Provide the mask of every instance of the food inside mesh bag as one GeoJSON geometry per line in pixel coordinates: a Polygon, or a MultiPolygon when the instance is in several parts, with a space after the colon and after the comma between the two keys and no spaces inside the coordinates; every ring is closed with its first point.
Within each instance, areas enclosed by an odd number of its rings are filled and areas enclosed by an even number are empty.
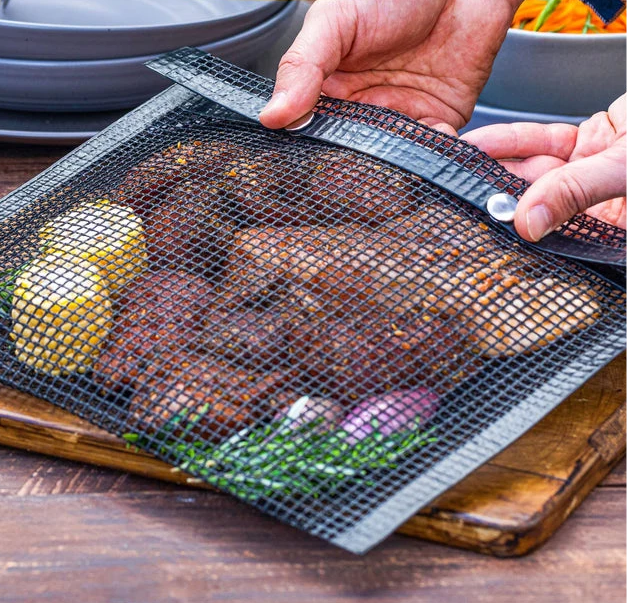
{"type": "MultiPolygon", "coordinates": [[[[169,361],[163,355],[153,361],[149,375],[143,373],[137,380],[135,392],[130,402],[130,408],[133,414],[130,423],[144,429],[158,431],[174,419],[184,418],[190,422],[180,420],[181,430],[191,423],[192,427],[184,435],[189,437],[200,432],[210,441],[217,442],[260,419],[271,417],[277,409],[291,404],[298,396],[284,387],[288,384],[289,375],[282,371],[253,372],[226,362],[216,363],[203,355],[178,355],[175,361],[169,361]]],[[[178,430],[174,429],[171,434],[179,436],[178,430]]]]}
{"type": "Polygon", "coordinates": [[[11,337],[15,343],[15,351],[18,358],[37,369],[53,375],[69,374],[73,372],[84,372],[97,360],[112,324],[112,302],[119,288],[123,288],[146,268],[146,247],[142,220],[128,207],[112,203],[105,198],[94,201],[84,201],[45,224],[39,231],[40,255],[22,268],[16,279],[11,302],[11,315],[13,322],[11,337]]]}
{"type": "Polygon", "coordinates": [[[40,230],[39,235],[42,247],[48,252],[64,254],[87,260],[97,265],[101,274],[106,281],[108,290],[113,293],[143,271],[146,266],[146,247],[142,220],[128,207],[112,203],[107,199],[96,200],[82,203],[49,222],[40,230]]]}
{"type": "Polygon", "coordinates": [[[106,280],[102,277],[94,263],[73,256],[53,253],[35,260],[17,277],[13,293],[11,315],[13,322],[11,335],[18,359],[39,370],[54,375],[85,371],[98,356],[112,325],[112,306],[106,280]]]}
{"type": "Polygon", "coordinates": [[[570,282],[548,277],[531,281],[523,263],[512,255],[501,253],[490,241],[491,234],[480,224],[460,219],[449,209],[441,206],[435,214],[419,210],[415,216],[397,218],[377,230],[360,227],[341,229],[303,228],[299,229],[253,228],[236,233],[225,269],[226,277],[236,293],[241,294],[251,283],[263,291],[286,282],[296,285],[295,293],[311,312],[325,319],[329,316],[372,316],[384,324],[386,311],[391,317],[391,323],[398,321],[398,316],[421,309],[430,314],[457,319],[458,334],[472,342],[474,351],[487,356],[510,355],[538,348],[569,332],[593,324],[600,308],[592,296],[570,282]],[[430,218],[434,229],[426,229],[430,218]]]}
{"type": "MultiPolygon", "coordinates": [[[[420,204],[419,197],[413,193],[420,178],[379,164],[368,166],[348,163],[348,151],[339,150],[308,153],[298,161],[293,172],[284,168],[284,155],[271,151],[256,152],[226,138],[218,136],[209,143],[201,141],[180,143],[148,157],[129,170],[121,185],[110,193],[119,203],[132,205],[141,217],[152,210],[156,199],[162,199],[180,185],[193,186],[197,189],[197,201],[204,204],[219,201],[223,214],[252,226],[314,226],[319,224],[360,222],[374,225],[395,215],[412,213],[420,204]]],[[[259,137],[268,136],[260,130],[259,137]]]]}
{"type": "Polygon", "coordinates": [[[234,226],[233,220],[222,211],[219,197],[212,198],[212,193],[207,190],[207,185],[199,183],[183,184],[178,185],[151,208],[145,211],[144,224],[149,234],[147,250],[152,265],[167,268],[184,268],[210,271],[211,267],[219,263],[221,251],[219,244],[219,237],[228,237],[234,226]]]}
{"type": "MultiPolygon", "coordinates": [[[[231,431],[284,411],[304,394],[318,396],[349,411],[357,406],[388,395],[395,399],[438,399],[480,371],[488,358],[529,352],[593,323],[600,311],[593,294],[556,277],[538,277],[514,252],[505,254],[486,225],[463,216],[444,200],[422,199],[415,189],[419,179],[376,163],[352,163],[346,152],[323,151],[297,161],[299,169],[286,176],[274,151],[253,152],[222,138],[212,142],[195,141],[174,145],[141,161],[129,171],[107,200],[82,204],[42,229],[42,237],[81,261],[91,262],[109,288],[116,316],[100,330],[97,344],[64,366],[65,373],[93,366],[95,378],[105,391],[125,392],[135,421],[157,428],[182,412],[204,416],[195,429],[207,430],[218,439],[231,431]],[[85,230],[87,209],[101,225],[104,243],[77,236],[85,230]],[[61,230],[79,245],[58,244],[61,230]],[[115,230],[113,216],[121,216],[122,229],[115,230]]],[[[29,342],[33,360],[19,357],[42,371],[53,372],[48,364],[36,360],[41,337],[36,327],[29,342]]],[[[16,324],[23,323],[24,301],[16,295],[13,310],[16,324]]],[[[433,404],[414,410],[426,419],[433,413],[433,404]]]]}

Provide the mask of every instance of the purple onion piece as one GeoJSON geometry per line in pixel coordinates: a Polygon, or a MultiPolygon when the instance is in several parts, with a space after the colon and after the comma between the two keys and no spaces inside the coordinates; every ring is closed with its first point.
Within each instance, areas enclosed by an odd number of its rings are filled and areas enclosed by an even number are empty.
{"type": "Polygon", "coordinates": [[[350,411],[338,427],[348,433],[347,441],[351,443],[364,439],[374,431],[373,420],[378,423],[377,429],[382,435],[387,436],[404,429],[408,429],[413,427],[417,418],[423,424],[435,413],[439,402],[439,397],[427,388],[422,387],[414,390],[400,390],[370,397],[362,401],[350,411]]]}

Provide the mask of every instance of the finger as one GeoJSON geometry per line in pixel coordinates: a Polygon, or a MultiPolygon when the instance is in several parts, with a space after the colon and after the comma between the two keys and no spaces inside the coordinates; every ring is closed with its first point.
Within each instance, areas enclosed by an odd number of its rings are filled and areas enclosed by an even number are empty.
{"type": "Polygon", "coordinates": [[[624,136],[627,130],[627,120],[626,116],[627,110],[627,94],[624,94],[612,103],[608,109],[608,117],[618,136],[624,136]]]}
{"type": "Polygon", "coordinates": [[[571,162],[600,152],[609,147],[616,138],[616,132],[610,120],[607,112],[598,112],[580,124],[579,129],[577,143],[570,158],[571,162]]]}
{"type": "Polygon", "coordinates": [[[530,182],[534,182],[543,175],[551,170],[562,166],[566,163],[564,160],[550,156],[537,156],[518,161],[514,161],[502,160],[498,162],[506,169],[513,174],[530,182]]]}
{"type": "Polygon", "coordinates": [[[515,226],[518,233],[526,240],[537,241],[575,215],[598,203],[617,197],[625,196],[626,181],[625,168],[625,157],[626,153],[623,144],[619,143],[599,154],[569,163],[542,176],[524,193],[519,202],[515,218],[515,226]]]}
{"type": "Polygon", "coordinates": [[[624,230],[627,229],[627,208],[626,197],[617,198],[600,203],[586,210],[586,214],[612,225],[620,228],[624,230]]]}
{"type": "Polygon", "coordinates": [[[577,138],[577,127],[569,124],[542,124],[527,122],[506,124],[495,124],[482,127],[465,133],[461,138],[476,146],[495,159],[525,158],[538,155],[548,155],[567,160],[574,149],[577,138]]]}
{"type": "Polygon", "coordinates": [[[356,24],[348,17],[343,18],[340,10],[324,9],[320,0],[308,10],[302,29],[280,62],[272,99],[258,116],[262,124],[270,128],[281,128],[287,126],[307,114],[318,101],[325,78],[337,68],[342,58],[344,41],[353,38],[356,24]]]}
{"type": "Polygon", "coordinates": [[[446,134],[456,137],[458,137],[458,134],[455,128],[451,125],[447,123],[439,121],[435,118],[427,118],[419,120],[419,121],[432,128],[446,134]]]}

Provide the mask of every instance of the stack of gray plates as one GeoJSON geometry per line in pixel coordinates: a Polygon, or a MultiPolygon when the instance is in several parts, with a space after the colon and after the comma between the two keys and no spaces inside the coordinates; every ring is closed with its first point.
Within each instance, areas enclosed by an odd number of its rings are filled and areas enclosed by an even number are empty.
{"type": "MultiPolygon", "coordinates": [[[[44,123],[91,111],[92,123],[111,122],[115,112],[136,106],[168,85],[167,81],[144,66],[145,62],[163,52],[183,46],[194,46],[252,70],[259,71],[258,66],[299,16],[299,2],[294,0],[55,0],[10,0],[7,6],[0,10],[0,139],[17,139],[15,127],[7,129],[7,120],[30,121],[38,124],[35,128],[25,127],[26,138],[37,139],[27,132],[45,131],[44,123]]],[[[62,141],[72,142],[81,136],[61,136],[62,141]]],[[[81,129],[90,118],[83,116],[81,129]]]]}

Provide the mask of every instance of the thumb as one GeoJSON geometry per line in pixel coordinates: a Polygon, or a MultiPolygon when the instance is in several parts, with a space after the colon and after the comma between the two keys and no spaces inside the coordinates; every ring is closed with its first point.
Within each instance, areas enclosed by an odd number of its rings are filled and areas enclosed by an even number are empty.
{"type": "Polygon", "coordinates": [[[577,214],[598,203],[617,197],[625,196],[626,184],[626,154],[623,141],[595,155],[571,162],[548,172],[535,181],[523,195],[518,204],[515,217],[515,227],[520,236],[529,241],[538,241],[577,214]]]}
{"type": "Polygon", "coordinates": [[[320,96],[324,80],[336,70],[343,56],[343,41],[349,41],[346,48],[350,48],[356,25],[345,21],[350,20],[342,11],[325,8],[323,0],[318,0],[308,11],[302,29],[291,46],[282,58],[278,68],[276,82],[272,98],[259,115],[260,122],[268,128],[281,128],[289,125],[305,115],[313,109],[320,96]]]}

